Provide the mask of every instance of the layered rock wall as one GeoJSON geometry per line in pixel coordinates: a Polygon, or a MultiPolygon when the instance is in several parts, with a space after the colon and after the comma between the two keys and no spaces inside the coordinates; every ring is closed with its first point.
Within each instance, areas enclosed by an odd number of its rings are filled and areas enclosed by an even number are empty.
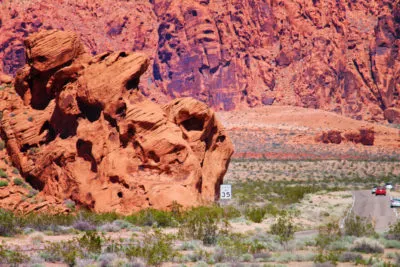
{"type": "Polygon", "coordinates": [[[148,97],[164,104],[175,97],[191,96],[219,109],[229,110],[266,105],[294,105],[331,111],[358,119],[377,121],[387,120],[391,122],[399,121],[399,34],[400,8],[399,1],[385,0],[338,1],[262,0],[195,0],[113,1],[107,0],[85,1],[44,1],[35,0],[21,2],[3,1],[1,10],[0,35],[0,57],[4,73],[13,74],[25,63],[25,53],[22,41],[29,33],[51,28],[72,30],[81,33],[83,41],[92,54],[99,54],[108,50],[142,51],[149,56],[151,72],[145,75],[141,90],[148,97]]]}

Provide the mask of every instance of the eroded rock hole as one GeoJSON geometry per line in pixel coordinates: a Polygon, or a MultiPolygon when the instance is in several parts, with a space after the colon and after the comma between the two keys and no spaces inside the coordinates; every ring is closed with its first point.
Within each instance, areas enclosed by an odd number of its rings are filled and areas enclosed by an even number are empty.
{"type": "Polygon", "coordinates": [[[125,86],[127,90],[135,89],[138,88],[139,83],[140,79],[139,77],[135,77],[127,81],[127,82],[125,86]]]}
{"type": "Polygon", "coordinates": [[[204,123],[203,119],[198,118],[194,117],[191,118],[186,120],[181,123],[186,130],[189,131],[199,131],[203,130],[204,123]]]}
{"type": "Polygon", "coordinates": [[[93,122],[99,119],[99,118],[101,114],[102,108],[101,104],[89,104],[84,102],[81,98],[77,98],[77,100],[78,106],[83,115],[90,121],[93,122]]]}
{"type": "Polygon", "coordinates": [[[157,155],[156,154],[154,151],[149,151],[148,154],[148,158],[153,160],[153,161],[157,163],[160,162],[160,157],[157,155]]]}
{"type": "Polygon", "coordinates": [[[27,175],[25,178],[26,182],[30,184],[34,189],[41,191],[43,190],[44,186],[45,185],[43,181],[42,181],[37,177],[31,175],[27,175]]]}
{"type": "Polygon", "coordinates": [[[119,177],[117,176],[110,176],[110,178],[109,178],[111,183],[118,183],[119,181],[119,177]]]}
{"type": "Polygon", "coordinates": [[[97,164],[92,154],[92,143],[88,141],[85,141],[81,139],[79,139],[76,144],[77,152],[78,152],[78,156],[91,163],[91,171],[96,172],[97,172],[97,164]]]}
{"type": "Polygon", "coordinates": [[[122,198],[123,197],[123,193],[122,192],[118,192],[117,194],[119,198],[122,198]]]}
{"type": "Polygon", "coordinates": [[[41,143],[47,143],[53,141],[56,137],[56,133],[54,129],[51,125],[49,121],[46,121],[42,126],[39,132],[39,136],[40,135],[45,132],[47,132],[45,140],[46,141],[41,143]]]}
{"type": "Polygon", "coordinates": [[[125,103],[120,103],[120,104],[116,111],[116,114],[123,118],[126,116],[126,110],[127,108],[125,103]]]}
{"type": "Polygon", "coordinates": [[[220,136],[218,136],[216,142],[219,143],[223,143],[225,141],[226,137],[227,136],[222,135],[220,136]]]}
{"type": "Polygon", "coordinates": [[[129,142],[133,137],[135,135],[136,131],[133,125],[128,125],[128,129],[126,133],[122,135],[120,135],[120,141],[122,145],[123,148],[126,148],[129,143],[129,142]]]}

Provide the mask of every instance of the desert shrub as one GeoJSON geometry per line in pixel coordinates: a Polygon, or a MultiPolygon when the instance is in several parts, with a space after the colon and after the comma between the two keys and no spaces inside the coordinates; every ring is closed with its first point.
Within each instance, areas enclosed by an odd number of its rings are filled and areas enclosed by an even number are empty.
{"type": "Polygon", "coordinates": [[[266,211],[264,208],[258,207],[247,207],[245,211],[246,218],[256,223],[261,223],[266,213],[266,211]]]}
{"type": "Polygon", "coordinates": [[[339,255],[335,252],[329,251],[331,252],[325,253],[320,253],[315,256],[314,261],[317,264],[334,264],[332,265],[327,265],[330,266],[335,266],[337,261],[339,260],[339,255]]]}
{"type": "Polygon", "coordinates": [[[270,203],[266,205],[265,208],[266,213],[271,215],[274,216],[282,215],[283,214],[281,209],[277,208],[274,204],[270,203]]]}
{"type": "Polygon", "coordinates": [[[104,253],[100,255],[98,259],[99,262],[101,267],[105,267],[112,266],[112,262],[116,259],[120,257],[121,256],[115,253],[104,253]]]}
{"type": "Polygon", "coordinates": [[[46,245],[44,249],[40,254],[42,258],[49,262],[57,262],[62,261],[70,266],[74,266],[77,258],[84,256],[82,252],[77,244],[76,240],[68,240],[70,241],[65,241],[50,243],[46,245]]]}
{"type": "Polygon", "coordinates": [[[366,218],[361,217],[356,215],[352,213],[345,219],[344,224],[344,231],[346,235],[350,235],[359,237],[364,236],[371,236],[376,235],[372,222],[366,218]]]}
{"type": "Polygon", "coordinates": [[[389,230],[386,236],[387,239],[392,240],[396,240],[400,241],[400,221],[396,221],[396,223],[390,225],[389,230]]]}
{"type": "Polygon", "coordinates": [[[81,220],[89,222],[94,225],[98,226],[105,223],[110,222],[112,222],[116,220],[121,219],[120,215],[114,212],[99,213],[95,213],[87,210],[82,210],[84,211],[80,211],[77,215],[77,220],[81,220]]]}
{"type": "Polygon", "coordinates": [[[227,235],[219,236],[218,241],[218,247],[220,247],[224,252],[226,257],[230,259],[236,259],[241,256],[241,255],[247,253],[252,252],[256,249],[252,249],[253,243],[249,240],[245,238],[242,234],[231,234],[227,235]]]}
{"type": "Polygon", "coordinates": [[[19,174],[20,173],[18,169],[17,168],[13,168],[13,169],[12,173],[15,174],[19,174]]]}
{"type": "Polygon", "coordinates": [[[112,223],[121,229],[129,229],[133,227],[133,225],[127,221],[125,220],[118,219],[118,220],[113,221],[112,223]]]}
{"type": "Polygon", "coordinates": [[[74,228],[77,230],[82,231],[92,231],[96,230],[96,226],[91,222],[86,220],[81,220],[81,219],[74,222],[73,227],[74,228]]]}
{"type": "Polygon", "coordinates": [[[385,248],[393,248],[400,249],[400,241],[396,240],[384,240],[386,239],[382,240],[383,244],[384,244],[385,248]]]}
{"type": "Polygon", "coordinates": [[[339,261],[342,262],[358,262],[362,260],[363,259],[361,254],[360,253],[356,253],[348,251],[344,251],[346,252],[341,253],[339,257],[339,261]]]}
{"type": "Polygon", "coordinates": [[[140,257],[144,258],[149,265],[158,265],[163,262],[171,260],[177,253],[173,249],[172,245],[173,239],[171,236],[164,234],[157,230],[153,231],[155,232],[149,233],[148,232],[144,233],[143,241],[138,241],[134,244],[127,246],[124,251],[126,256],[131,259],[133,258],[140,257]]]}
{"type": "Polygon", "coordinates": [[[92,253],[93,254],[99,254],[101,253],[102,243],[102,239],[98,234],[97,232],[92,231],[90,232],[85,232],[85,234],[77,240],[77,244],[78,243],[80,248],[82,249],[88,254],[92,253]]]}
{"type": "Polygon", "coordinates": [[[279,241],[282,245],[287,245],[288,242],[294,238],[295,228],[294,224],[293,223],[293,219],[290,215],[286,214],[287,215],[282,215],[278,217],[276,222],[275,223],[271,225],[270,233],[277,236],[279,241]]]}
{"type": "Polygon", "coordinates": [[[353,245],[351,248],[352,251],[354,251],[366,253],[382,253],[384,252],[384,248],[382,244],[379,243],[379,241],[372,239],[363,237],[355,240],[353,245]]]}
{"type": "Polygon", "coordinates": [[[71,240],[51,243],[48,243],[40,254],[41,257],[47,261],[52,262],[57,262],[62,261],[70,266],[76,265],[77,259],[87,257],[91,255],[98,255],[101,253],[102,239],[96,232],[87,232],[79,238],[75,238],[71,240]]]}
{"type": "Polygon", "coordinates": [[[25,227],[31,228],[40,231],[53,230],[59,226],[67,226],[72,225],[75,219],[74,215],[66,214],[59,214],[39,213],[30,213],[23,216],[18,216],[21,225],[25,227]]]}
{"type": "Polygon", "coordinates": [[[76,205],[76,204],[73,200],[69,199],[67,199],[64,201],[64,205],[71,210],[74,210],[76,205]]]}
{"type": "Polygon", "coordinates": [[[182,243],[179,249],[180,250],[186,251],[190,250],[194,250],[199,248],[201,244],[201,242],[196,240],[192,240],[190,241],[186,241],[182,243]]]}
{"type": "Polygon", "coordinates": [[[211,252],[209,252],[203,249],[196,249],[193,253],[189,254],[188,257],[191,262],[208,262],[210,263],[214,261],[214,259],[211,252]]]}
{"type": "Polygon", "coordinates": [[[248,253],[244,254],[241,256],[241,261],[246,262],[252,262],[253,260],[253,255],[248,253]]]}
{"type": "Polygon", "coordinates": [[[39,192],[38,190],[31,188],[28,193],[27,197],[30,198],[31,198],[37,195],[39,192]]]}
{"type": "Polygon", "coordinates": [[[30,238],[31,242],[33,245],[37,245],[41,244],[44,240],[44,236],[43,235],[38,233],[39,234],[32,235],[30,238]]]}
{"type": "Polygon", "coordinates": [[[8,186],[9,183],[7,182],[9,181],[1,180],[0,181],[0,187],[3,187],[8,186]]]}
{"type": "Polygon", "coordinates": [[[24,181],[20,178],[14,178],[13,181],[14,184],[20,186],[18,185],[23,185],[24,183],[24,181]]]}
{"type": "Polygon", "coordinates": [[[2,140],[0,140],[0,151],[2,151],[5,147],[5,142],[2,140]]]}
{"type": "Polygon", "coordinates": [[[339,226],[337,222],[331,222],[323,226],[319,227],[319,231],[318,235],[315,240],[316,240],[316,245],[320,251],[321,254],[332,242],[333,242],[339,239],[340,237],[340,230],[339,226]]]}
{"type": "Polygon", "coordinates": [[[271,259],[272,254],[270,252],[262,251],[263,252],[258,252],[253,254],[253,258],[256,259],[262,259],[260,260],[265,261],[269,259],[270,257],[271,259]]]}
{"type": "Polygon", "coordinates": [[[121,230],[121,227],[119,225],[112,223],[106,223],[102,225],[98,228],[99,231],[106,232],[117,232],[121,230]]]}
{"type": "Polygon", "coordinates": [[[29,262],[29,257],[26,255],[17,251],[8,249],[8,248],[2,245],[0,245],[0,265],[7,264],[11,265],[12,266],[19,266],[19,265],[24,263],[29,262]]]}
{"type": "Polygon", "coordinates": [[[314,267],[335,267],[336,265],[336,264],[329,262],[318,262],[320,263],[316,263],[315,262],[314,267]]]}
{"type": "Polygon", "coordinates": [[[154,225],[160,227],[167,227],[176,226],[177,224],[172,212],[165,211],[153,209],[145,209],[147,210],[142,210],[137,213],[131,215],[126,217],[125,219],[129,222],[135,225],[142,226],[152,226],[154,225]]]}
{"type": "Polygon", "coordinates": [[[12,212],[1,209],[0,210],[0,236],[12,236],[20,231],[18,220],[18,219],[12,212]]]}
{"type": "Polygon", "coordinates": [[[224,216],[223,209],[218,208],[214,207],[197,207],[185,212],[182,216],[183,216],[182,222],[179,228],[179,235],[186,239],[194,239],[201,240],[206,245],[211,245],[216,243],[218,234],[225,232],[229,224],[227,220],[224,216]],[[220,223],[224,224],[221,228],[220,223]]]}

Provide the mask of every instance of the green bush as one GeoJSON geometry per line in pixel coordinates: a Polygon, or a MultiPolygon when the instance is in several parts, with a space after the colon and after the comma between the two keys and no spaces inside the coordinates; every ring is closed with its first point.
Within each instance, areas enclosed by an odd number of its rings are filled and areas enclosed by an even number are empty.
{"type": "Polygon", "coordinates": [[[145,209],[147,210],[142,210],[137,213],[131,215],[126,217],[125,219],[129,222],[136,225],[141,226],[152,226],[154,225],[158,227],[168,227],[175,226],[178,224],[177,223],[172,212],[165,211],[153,209],[145,209]]]}
{"type": "Polygon", "coordinates": [[[223,235],[219,237],[217,242],[218,246],[224,253],[224,258],[227,258],[231,260],[234,259],[236,260],[244,254],[251,253],[258,253],[267,248],[262,243],[257,240],[251,241],[253,240],[248,239],[242,234],[238,234],[234,233],[236,234],[223,235]]]}
{"type": "Polygon", "coordinates": [[[83,236],[77,240],[78,243],[80,248],[85,250],[87,254],[88,253],[99,254],[101,253],[102,243],[102,238],[96,233],[98,232],[91,231],[87,231],[83,236]]]}
{"type": "Polygon", "coordinates": [[[329,252],[327,253],[321,253],[316,255],[314,259],[314,262],[317,263],[315,266],[325,266],[323,265],[318,265],[318,263],[325,263],[329,264],[331,264],[326,266],[336,266],[336,262],[339,260],[339,256],[337,252],[329,252]]]}
{"type": "Polygon", "coordinates": [[[390,225],[390,226],[387,236],[386,234],[386,238],[392,240],[396,240],[400,241],[400,221],[396,221],[396,223],[390,225]]]}
{"type": "Polygon", "coordinates": [[[320,253],[324,253],[322,252],[333,242],[339,239],[341,235],[339,226],[337,222],[331,222],[323,226],[319,227],[319,231],[318,235],[315,240],[316,240],[316,245],[320,251],[320,253]]]}
{"type": "Polygon", "coordinates": [[[17,251],[8,249],[2,245],[0,245],[0,265],[7,264],[11,265],[12,266],[18,266],[21,264],[29,262],[29,257],[17,251]]]}
{"type": "Polygon", "coordinates": [[[23,185],[24,183],[24,181],[20,178],[14,178],[13,181],[14,184],[20,186],[18,185],[23,185]]]}
{"type": "Polygon", "coordinates": [[[17,233],[19,232],[19,228],[18,219],[12,212],[1,209],[0,210],[0,236],[12,236],[17,233]]]}
{"type": "Polygon", "coordinates": [[[8,178],[8,174],[2,169],[0,169],[0,177],[3,178],[8,178]]]}
{"type": "Polygon", "coordinates": [[[182,222],[179,228],[179,235],[184,238],[194,239],[203,241],[204,245],[211,245],[216,243],[218,234],[225,232],[229,224],[222,208],[213,206],[209,207],[197,207],[185,212],[182,216],[183,216],[182,222]],[[223,223],[221,228],[220,223],[223,223]]]}
{"type": "Polygon", "coordinates": [[[173,249],[172,243],[174,239],[170,236],[162,233],[158,230],[156,230],[152,233],[145,233],[142,242],[138,241],[134,244],[127,246],[124,251],[126,256],[131,259],[138,257],[141,257],[145,259],[149,265],[159,265],[163,262],[169,261],[174,258],[177,254],[173,249]]]}
{"type": "Polygon", "coordinates": [[[344,231],[346,235],[350,235],[359,237],[364,236],[372,236],[376,235],[373,224],[366,218],[361,217],[356,215],[352,213],[345,219],[344,224],[344,231]]]}
{"type": "Polygon", "coordinates": [[[266,213],[266,210],[263,208],[257,207],[253,207],[255,208],[247,208],[245,212],[246,216],[246,218],[256,223],[261,223],[266,213]]]}
{"type": "Polygon", "coordinates": [[[8,184],[8,181],[0,180],[0,187],[3,187],[8,186],[9,182],[8,184]]]}
{"type": "Polygon", "coordinates": [[[67,241],[55,242],[47,244],[44,249],[41,253],[40,256],[47,261],[54,262],[62,261],[70,266],[74,266],[78,257],[83,257],[83,253],[77,244],[76,240],[71,240],[67,241]]]}
{"type": "Polygon", "coordinates": [[[274,224],[271,225],[271,229],[270,232],[278,237],[279,242],[283,245],[287,245],[287,244],[290,240],[294,239],[295,228],[292,217],[289,215],[281,215],[274,224]]]}

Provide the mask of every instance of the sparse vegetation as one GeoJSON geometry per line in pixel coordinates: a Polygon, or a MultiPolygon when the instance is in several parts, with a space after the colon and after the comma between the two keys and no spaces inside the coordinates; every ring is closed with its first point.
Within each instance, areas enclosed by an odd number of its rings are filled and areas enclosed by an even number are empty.
{"type": "Polygon", "coordinates": [[[374,226],[373,226],[372,222],[365,218],[358,216],[357,216],[352,213],[346,219],[344,223],[344,226],[345,234],[359,237],[366,236],[372,236],[376,234],[374,230],[374,226]]]}
{"type": "Polygon", "coordinates": [[[8,174],[2,169],[0,169],[0,177],[3,178],[8,178],[8,174]]]}
{"type": "Polygon", "coordinates": [[[19,186],[24,184],[24,181],[20,178],[14,178],[13,181],[14,184],[19,186]]]}
{"type": "MultiPolygon", "coordinates": [[[[19,263],[65,263],[71,266],[114,266],[130,264],[138,266],[160,265],[165,262],[198,266],[226,266],[234,262],[238,266],[258,262],[262,265],[277,266],[291,262],[314,261],[315,266],[333,266],[338,262],[350,262],[354,264],[369,264],[373,266],[383,266],[389,262],[396,263],[397,257],[395,253],[385,254],[382,247],[398,249],[400,245],[396,243],[396,236],[398,225],[394,224],[384,238],[374,234],[372,221],[351,214],[344,223],[344,232],[340,233],[338,220],[342,218],[343,213],[337,214],[336,209],[341,208],[342,212],[347,211],[352,200],[350,192],[334,192],[345,187],[344,179],[338,183],[334,177],[326,177],[319,180],[313,178],[316,172],[308,172],[310,178],[302,179],[291,177],[290,173],[300,173],[309,162],[286,162],[285,170],[290,175],[284,180],[268,179],[233,183],[234,193],[233,200],[226,206],[201,207],[185,210],[176,203],[172,211],[160,211],[152,209],[143,210],[128,216],[122,216],[115,213],[97,214],[79,209],[72,200],[66,199],[63,204],[74,213],[54,215],[50,213],[39,213],[21,214],[0,210],[0,235],[31,234],[30,241],[34,247],[44,247],[43,251],[31,254],[19,263]],[[323,222],[317,237],[301,240],[293,234],[299,229],[316,229],[304,225],[304,214],[308,214],[319,224],[323,222]],[[52,243],[46,241],[48,235],[59,235],[70,234],[68,240],[52,243]],[[235,233],[232,229],[237,224],[250,228],[250,232],[235,233]],[[178,227],[178,236],[167,234],[169,227],[178,227]],[[133,237],[113,238],[114,233],[125,232],[133,237]],[[366,243],[349,235],[370,237],[366,243]],[[368,257],[364,253],[374,253],[380,255],[368,257]],[[322,210],[324,200],[330,203],[322,210]],[[313,206],[317,206],[318,210],[312,212],[313,206]],[[331,198],[335,198],[335,202],[329,202],[331,198]],[[307,205],[311,209],[303,209],[307,205]],[[270,232],[265,226],[270,226],[270,232]]],[[[28,188],[30,192],[27,201],[41,202],[40,195],[19,177],[11,178],[11,183],[28,188]]],[[[14,251],[16,256],[24,254],[17,247],[3,247],[8,251],[14,251]]],[[[335,168],[341,168],[345,176],[350,171],[335,161],[335,168]]],[[[357,184],[366,177],[351,178],[349,183],[357,184]]],[[[253,173],[259,171],[255,165],[251,165],[253,173]]],[[[6,172],[13,170],[10,164],[6,172]]],[[[363,164],[363,169],[370,168],[363,164]]],[[[351,162],[358,167],[357,162],[351,162]]]]}

